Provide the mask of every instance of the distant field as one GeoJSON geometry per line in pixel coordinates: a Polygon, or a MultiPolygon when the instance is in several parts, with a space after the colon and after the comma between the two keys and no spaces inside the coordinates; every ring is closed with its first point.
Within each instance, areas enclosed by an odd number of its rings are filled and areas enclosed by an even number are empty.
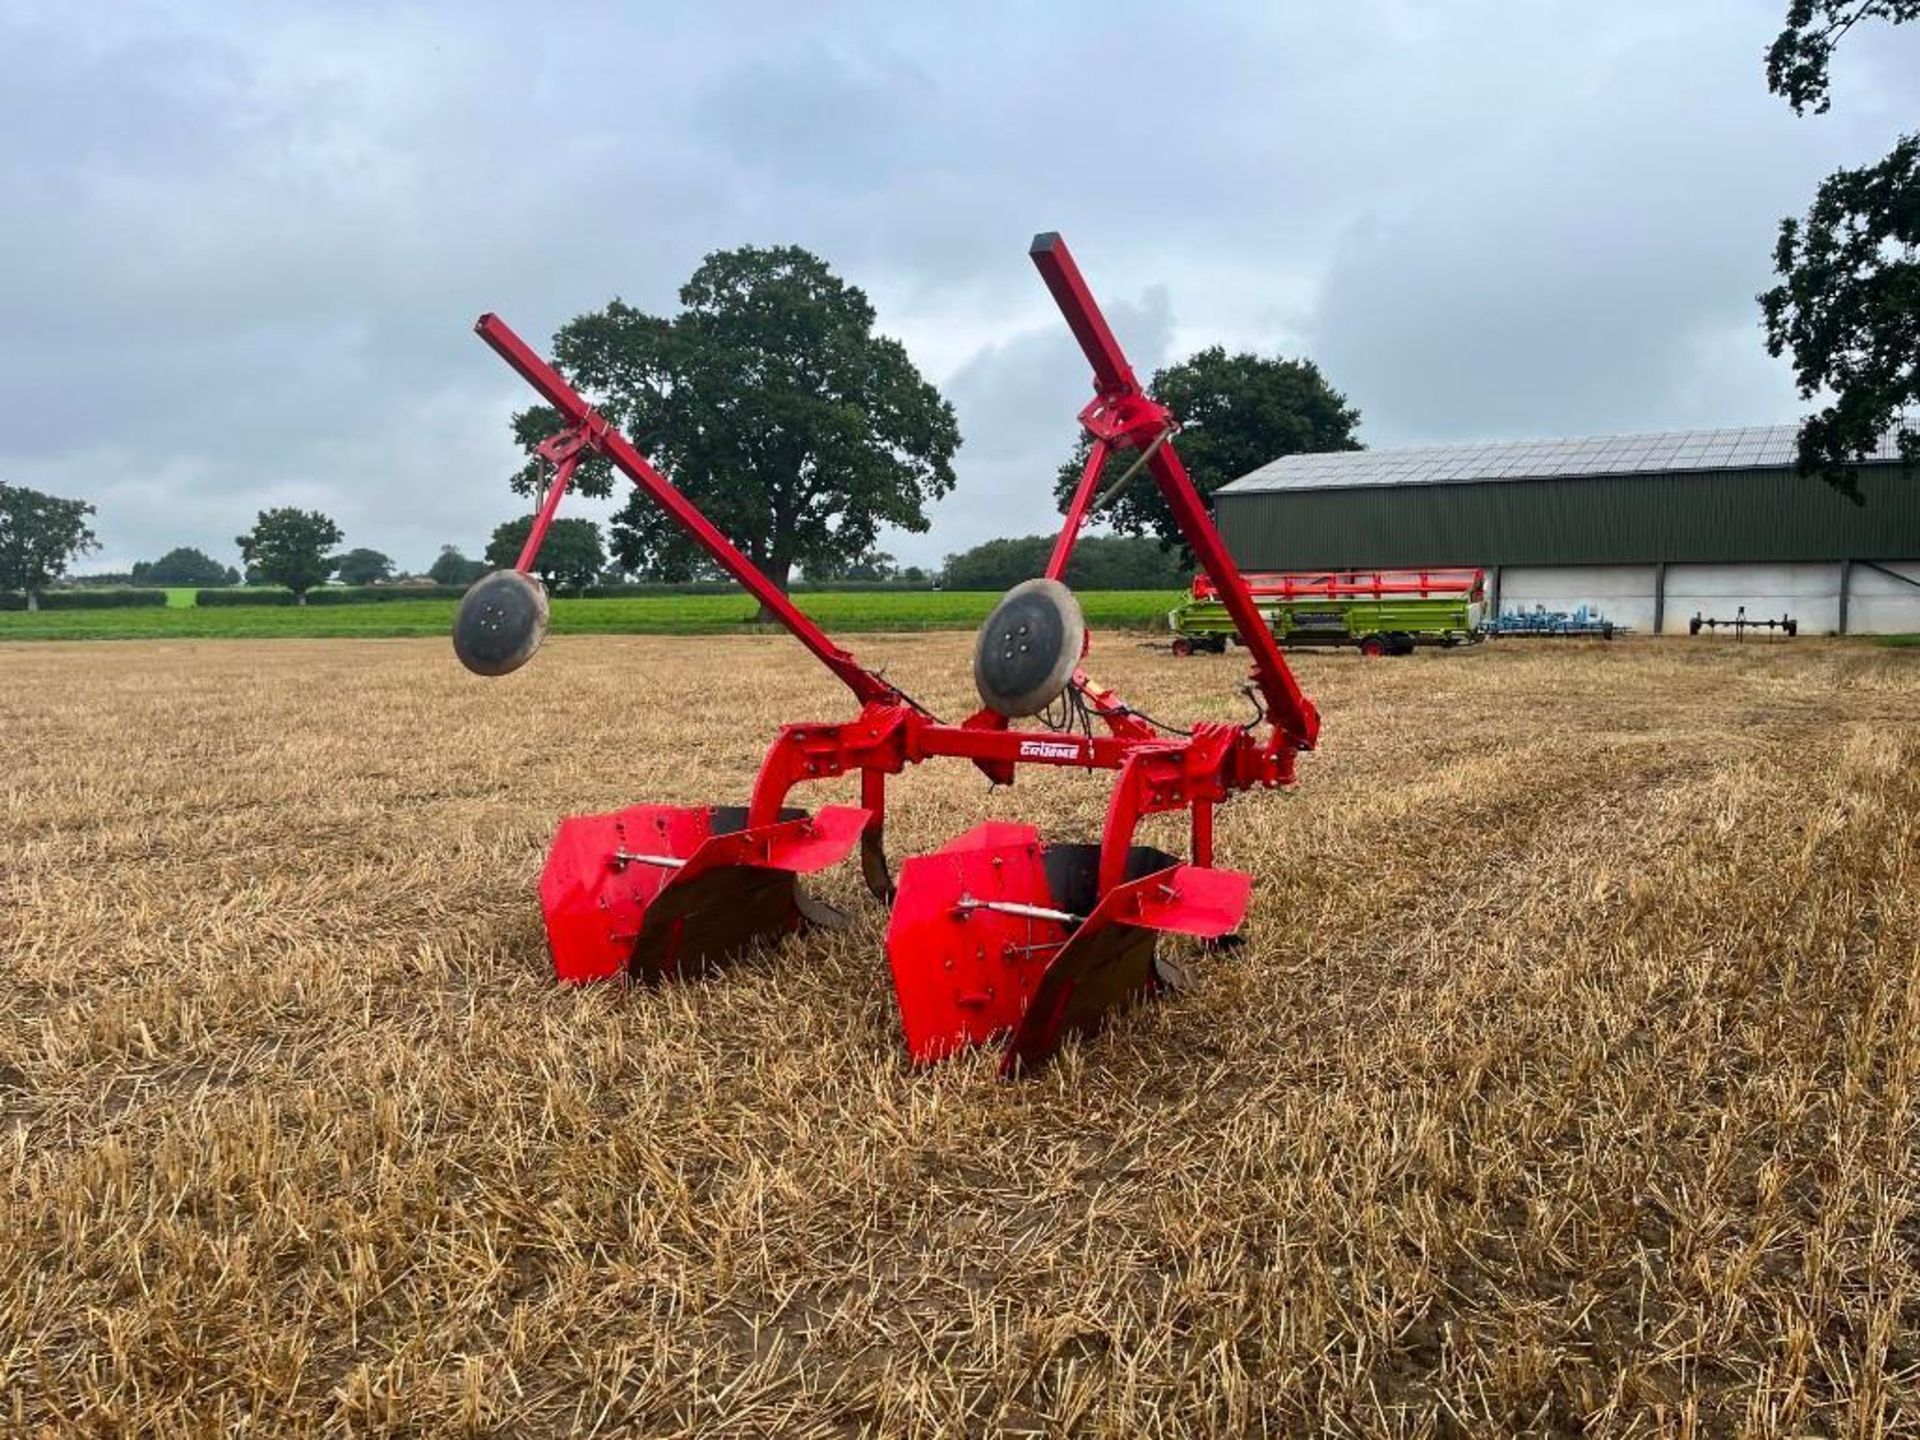
{"type": "MultiPolygon", "coordinates": [[[[27,613],[0,611],[0,640],[136,639],[141,638],[373,638],[441,635],[449,630],[455,601],[427,600],[348,606],[191,608],[191,591],[170,592],[168,608],[27,613]]],[[[755,603],[743,594],[554,601],[553,633],[719,634],[751,632],[755,603]]],[[[831,629],[847,632],[974,628],[987,614],[999,596],[990,592],[927,591],[805,594],[795,598],[801,608],[831,629]]],[[[1163,629],[1165,615],[1181,598],[1176,592],[1094,591],[1078,595],[1089,623],[1111,629],[1163,629]]]]}

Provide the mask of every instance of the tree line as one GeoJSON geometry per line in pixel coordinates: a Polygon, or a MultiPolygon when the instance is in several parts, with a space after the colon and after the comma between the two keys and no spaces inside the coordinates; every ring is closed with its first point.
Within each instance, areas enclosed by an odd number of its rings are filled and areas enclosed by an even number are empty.
{"type": "MultiPolygon", "coordinates": [[[[125,574],[87,576],[79,583],[212,589],[248,584],[281,586],[300,598],[329,580],[353,587],[408,581],[384,553],[364,547],[333,554],[344,537],[337,523],[321,512],[285,507],[259,512],[254,528],[236,539],[246,570],[221,563],[196,547],[177,547],[155,560],[138,562],[125,574]]],[[[96,511],[92,505],[0,483],[0,589],[23,590],[33,611],[45,589],[63,578],[70,560],[97,547],[88,519],[96,511]]],[[[809,584],[882,583],[1000,591],[1043,571],[1054,540],[1049,535],[993,539],[947,557],[939,571],[895,563],[892,556],[871,547],[847,564],[819,566],[805,575],[809,584]]],[[[1183,559],[1167,548],[1143,537],[1083,537],[1067,573],[1068,582],[1082,589],[1165,589],[1185,584],[1183,559]]],[[[550,528],[534,568],[550,587],[561,592],[640,579],[608,559],[597,524],[581,519],[557,519],[550,528]]],[[[420,578],[440,586],[463,587],[491,569],[515,564],[534,519],[527,515],[497,526],[481,560],[471,560],[449,543],[420,578]]],[[[685,580],[723,579],[712,567],[692,567],[685,580]]]]}
{"type": "MultiPolygon", "coordinates": [[[[99,546],[89,519],[97,513],[95,505],[0,481],[0,591],[25,592],[28,610],[37,610],[45,589],[59,583],[210,589],[246,585],[278,586],[292,591],[302,604],[312,588],[332,582],[353,587],[411,581],[389,556],[369,546],[337,551],[345,536],[337,522],[321,511],[284,507],[259,511],[254,527],[234,540],[245,569],[223,564],[196,546],[178,546],[152,561],[138,561],[126,572],[69,577],[70,565],[99,546]]],[[[609,573],[598,526],[586,520],[560,519],[550,529],[536,569],[556,589],[574,589],[626,579],[624,572],[609,573]]],[[[499,525],[480,560],[468,559],[458,547],[448,544],[418,578],[442,586],[466,586],[490,569],[514,564],[532,523],[531,514],[499,525]]]]}

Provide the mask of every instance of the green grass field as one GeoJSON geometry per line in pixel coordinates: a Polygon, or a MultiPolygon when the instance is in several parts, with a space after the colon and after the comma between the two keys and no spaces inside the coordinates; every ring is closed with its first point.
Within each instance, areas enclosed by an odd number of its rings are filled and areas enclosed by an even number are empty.
{"type": "MultiPolygon", "coordinates": [[[[171,592],[167,608],[87,611],[0,612],[0,640],[409,637],[444,634],[449,630],[455,601],[429,600],[323,607],[252,606],[209,608],[182,607],[171,592]]],[[[555,600],[552,633],[721,634],[750,630],[755,604],[744,595],[691,595],[597,600],[555,600]]],[[[834,632],[976,628],[999,597],[992,592],[917,592],[817,593],[795,597],[800,608],[834,632]]],[[[1177,592],[1091,591],[1078,595],[1088,623],[1110,629],[1165,629],[1165,614],[1180,600],[1177,592]]]]}

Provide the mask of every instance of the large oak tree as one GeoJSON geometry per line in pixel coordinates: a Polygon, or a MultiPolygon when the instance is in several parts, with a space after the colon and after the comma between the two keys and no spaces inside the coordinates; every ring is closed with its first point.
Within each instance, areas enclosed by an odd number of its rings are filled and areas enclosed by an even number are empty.
{"type": "MultiPolygon", "coordinates": [[[[554,337],[553,356],[560,371],[634,442],[756,564],[784,589],[795,567],[829,571],[852,564],[870,552],[883,526],[925,532],[927,503],[950,491],[958,432],[952,408],[919,373],[897,341],[873,333],[875,313],[867,298],[803,248],[746,248],[710,254],[679,293],[680,313],[655,317],[615,299],[603,310],[574,318],[554,337]]],[[[673,522],[636,490],[612,523],[612,551],[623,567],[657,579],[684,579],[700,571],[699,552],[673,522]]],[[[528,450],[559,429],[560,417],[546,406],[515,416],[514,435],[528,450]]],[[[575,484],[588,495],[607,495],[616,478],[604,460],[594,456],[581,465],[575,484]]],[[[536,462],[515,476],[515,489],[531,495],[541,481],[536,462]]]]}
{"type": "Polygon", "coordinates": [[[321,512],[282,507],[259,511],[254,529],[236,538],[250,581],[254,578],[292,590],[299,604],[305,605],[308,591],[326,581],[337,566],[330,552],[345,537],[336,523],[321,512]]]}
{"type": "MultiPolygon", "coordinates": [[[[1176,446],[1197,489],[1204,495],[1278,457],[1292,453],[1361,449],[1355,434],[1361,416],[1309,360],[1267,358],[1214,346],[1155,373],[1147,389],[1152,397],[1168,407],[1183,427],[1176,446]]],[[[1164,546],[1184,548],[1172,515],[1152,478],[1142,470],[1101,509],[1097,518],[1119,532],[1157,537],[1164,546]]],[[[1075,452],[1057,473],[1056,495],[1063,513],[1079,481],[1092,444],[1083,431],[1075,452]]],[[[1138,454],[1129,449],[1115,452],[1106,460],[1101,485],[1109,488],[1133,466],[1138,454]]]]}
{"type": "Polygon", "coordinates": [[[37,611],[40,594],[47,585],[64,574],[73,557],[97,547],[94,534],[85,521],[96,509],[85,501],[65,499],[0,481],[0,588],[25,591],[28,609],[37,611]]]}
{"type": "MultiPolygon", "coordinates": [[[[1799,466],[1859,501],[1855,463],[1873,453],[1888,431],[1898,431],[1901,454],[1910,466],[1920,460],[1920,335],[1920,133],[1902,136],[1885,158],[1875,164],[1837,171],[1822,183],[1805,218],[1782,221],[1773,258],[1780,283],[1760,296],[1770,354],[1789,353],[1802,398],[1832,397],[1803,422],[1799,438],[1799,466]]],[[[1801,114],[1830,108],[1830,62],[1840,40],[1863,21],[1878,20],[1895,25],[1920,19],[1920,0],[1792,0],[1785,27],[1768,52],[1768,87],[1801,114]]]]}

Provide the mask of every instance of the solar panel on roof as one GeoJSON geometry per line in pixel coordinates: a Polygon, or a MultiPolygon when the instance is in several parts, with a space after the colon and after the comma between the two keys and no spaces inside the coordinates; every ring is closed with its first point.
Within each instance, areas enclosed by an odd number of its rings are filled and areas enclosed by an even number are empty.
{"type": "MultiPolygon", "coordinates": [[[[1376,485],[1385,486],[1591,475],[1674,472],[1792,465],[1797,454],[1797,426],[1780,425],[1574,438],[1410,447],[1396,450],[1321,453],[1280,457],[1223,488],[1235,492],[1376,485]]],[[[1897,460],[1896,436],[1888,434],[1876,452],[1875,460],[1897,460]]]]}

